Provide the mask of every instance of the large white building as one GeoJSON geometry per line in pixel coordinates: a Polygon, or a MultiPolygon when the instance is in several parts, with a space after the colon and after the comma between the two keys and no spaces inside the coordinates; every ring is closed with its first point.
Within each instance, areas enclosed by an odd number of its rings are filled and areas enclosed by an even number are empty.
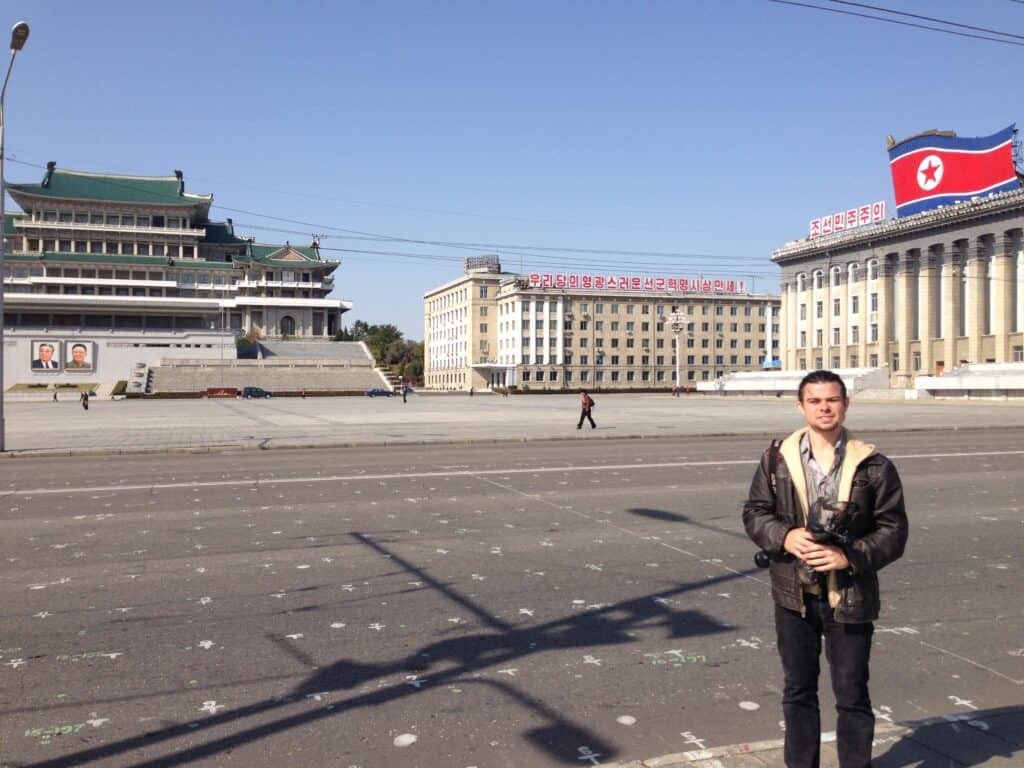
{"type": "Polygon", "coordinates": [[[912,387],[917,375],[939,374],[968,364],[1013,363],[1024,359],[1024,191],[1013,191],[831,234],[790,242],[775,251],[772,258],[781,268],[783,363],[785,369],[888,367],[892,387],[912,387]]]}
{"type": "Polygon", "coordinates": [[[742,281],[578,275],[519,275],[502,272],[497,257],[468,259],[464,275],[424,294],[425,384],[432,390],[509,387],[556,390],[584,387],[595,389],[667,389],[676,385],[677,367],[680,385],[713,379],[728,372],[758,370],[778,357],[778,296],[748,294],[742,281]],[[676,330],[682,352],[677,361],[676,330]]]}
{"type": "Polygon", "coordinates": [[[236,235],[232,222],[209,221],[212,196],[186,192],[181,171],[169,177],[138,177],[62,170],[49,163],[41,184],[7,184],[9,194],[23,211],[4,217],[3,232],[7,250],[4,268],[5,386],[36,388],[85,381],[99,385],[126,379],[135,365],[152,365],[167,357],[235,357],[235,337],[247,331],[264,338],[329,339],[340,327],[340,315],[351,308],[351,302],[330,298],[337,262],[322,259],[316,246],[262,245],[236,235]]]}

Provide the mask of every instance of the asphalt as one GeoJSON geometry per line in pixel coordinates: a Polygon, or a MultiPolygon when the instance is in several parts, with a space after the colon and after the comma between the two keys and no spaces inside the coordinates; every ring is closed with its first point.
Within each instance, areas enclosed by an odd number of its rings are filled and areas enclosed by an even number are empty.
{"type": "MultiPolygon", "coordinates": [[[[257,451],[23,457],[0,465],[0,616],[0,766],[18,766],[478,766],[638,765],[781,766],[779,671],[764,573],[755,569],[737,514],[763,437],[671,437],[659,440],[602,439],[570,427],[570,440],[257,451]]],[[[870,430],[851,413],[851,425],[895,459],[904,478],[913,524],[907,556],[882,573],[884,609],[876,631],[872,692],[878,720],[876,766],[1024,765],[1021,693],[1024,686],[1020,480],[1024,459],[1024,428],[895,431],[892,421],[870,430]]],[[[758,420],[760,404],[732,405],[737,421],[758,420]]],[[[821,694],[826,728],[835,727],[827,682],[821,694]]],[[[824,766],[837,764],[827,733],[824,766]]]]}

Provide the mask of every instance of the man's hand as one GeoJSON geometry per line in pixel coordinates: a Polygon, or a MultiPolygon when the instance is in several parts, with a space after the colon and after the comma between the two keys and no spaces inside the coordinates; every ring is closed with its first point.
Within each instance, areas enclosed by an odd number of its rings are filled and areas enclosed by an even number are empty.
{"type": "Polygon", "coordinates": [[[817,572],[837,571],[849,568],[850,564],[842,550],[837,546],[819,544],[814,539],[811,533],[805,528],[798,528],[788,531],[783,544],[785,550],[801,559],[817,572]]]}

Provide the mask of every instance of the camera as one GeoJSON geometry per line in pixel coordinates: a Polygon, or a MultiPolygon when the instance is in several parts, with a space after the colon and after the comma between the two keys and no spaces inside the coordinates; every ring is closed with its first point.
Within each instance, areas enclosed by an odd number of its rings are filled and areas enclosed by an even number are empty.
{"type": "MultiPolygon", "coordinates": [[[[846,548],[852,540],[848,532],[848,522],[855,506],[853,502],[838,502],[820,498],[812,504],[808,513],[807,528],[816,542],[846,548]]],[[[801,584],[807,586],[818,585],[821,574],[799,559],[798,564],[798,578],[801,584]]],[[[772,560],[781,561],[792,559],[790,554],[775,554],[761,548],[754,556],[755,565],[760,568],[768,568],[772,560]]]]}

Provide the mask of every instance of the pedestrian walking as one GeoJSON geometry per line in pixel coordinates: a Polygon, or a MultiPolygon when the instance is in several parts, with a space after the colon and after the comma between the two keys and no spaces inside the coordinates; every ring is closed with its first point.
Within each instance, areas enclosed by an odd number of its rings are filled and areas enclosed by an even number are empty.
{"type": "Polygon", "coordinates": [[[742,518],[748,535],[762,550],[755,559],[763,568],[769,564],[778,648],[784,673],[782,703],[785,728],[784,760],[787,768],[819,768],[821,730],[818,697],[819,660],[823,636],[837,708],[836,742],[839,762],[844,768],[870,768],[875,720],[868,691],[870,647],[880,604],[877,571],[903,555],[909,531],[901,481],[894,464],[872,446],[852,437],[843,426],[849,405],[844,381],[834,372],[819,369],[806,375],[798,387],[798,405],[807,425],[767,449],[753,478],[742,518]]]}
{"type": "Polygon", "coordinates": [[[88,391],[83,390],[80,397],[82,408],[87,411],[89,408],[89,395],[88,391]]]}
{"type": "Polygon", "coordinates": [[[54,391],[53,396],[52,398],[53,402],[58,402],[58,395],[57,391],[54,391]]]}
{"type": "Polygon", "coordinates": [[[407,398],[408,386],[403,384],[402,389],[402,401],[403,403],[407,403],[407,398]]]}
{"type": "Polygon", "coordinates": [[[585,390],[581,390],[581,414],[576,428],[581,430],[585,418],[589,421],[592,429],[597,428],[592,416],[592,410],[595,405],[594,401],[585,390]]]}

